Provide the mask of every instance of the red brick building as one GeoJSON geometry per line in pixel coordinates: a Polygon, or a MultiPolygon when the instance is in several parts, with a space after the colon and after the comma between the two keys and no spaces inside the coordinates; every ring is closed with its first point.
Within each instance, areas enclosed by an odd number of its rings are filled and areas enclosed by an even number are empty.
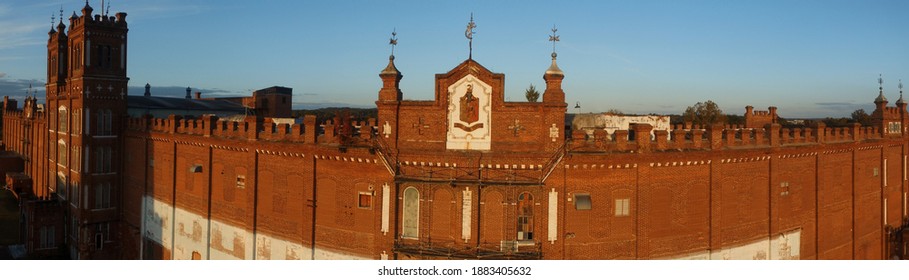
{"type": "MultiPolygon", "coordinates": [[[[68,35],[63,24],[49,34],[47,104],[43,112],[27,100],[23,110],[5,104],[3,133],[6,149],[20,155],[33,185],[22,199],[33,203],[25,214],[45,219],[25,225],[30,237],[24,242],[67,251],[72,258],[179,259],[878,259],[907,257],[900,237],[907,225],[907,140],[904,102],[893,108],[880,101],[874,126],[784,128],[772,120],[756,119],[759,125],[656,130],[654,138],[628,136],[650,134],[653,128],[643,123],[614,133],[565,131],[566,102],[561,84],[566,75],[558,66],[554,54],[550,68],[541,70],[546,86],[541,102],[505,102],[504,77],[470,58],[436,77],[435,98],[422,101],[407,101],[398,85],[403,76],[391,59],[379,75],[382,85],[377,97],[378,119],[358,120],[341,117],[319,123],[314,116],[306,116],[301,124],[277,124],[252,115],[239,122],[208,115],[130,118],[126,93],[126,14],[94,15],[87,5],[82,15],[71,18],[68,35]]],[[[280,102],[278,93],[267,102],[280,102]]]]}

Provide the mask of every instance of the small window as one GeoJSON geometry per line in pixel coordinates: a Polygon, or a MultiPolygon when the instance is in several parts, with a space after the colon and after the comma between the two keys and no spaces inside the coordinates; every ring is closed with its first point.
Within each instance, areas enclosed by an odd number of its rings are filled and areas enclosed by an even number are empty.
{"type": "Polygon", "coordinates": [[[579,193],[574,195],[574,199],[575,205],[576,210],[591,210],[591,201],[590,194],[586,193],[579,193]]]}
{"type": "Polygon", "coordinates": [[[245,187],[245,175],[238,175],[236,178],[236,187],[242,189],[246,188],[245,187]]]}
{"type": "Polygon", "coordinates": [[[879,170],[876,166],[874,169],[873,167],[873,176],[875,177],[879,176],[879,170]]]}
{"type": "Polygon", "coordinates": [[[620,217],[629,216],[630,204],[630,199],[625,198],[627,199],[616,199],[615,202],[615,215],[616,217],[620,217]]]}
{"type": "Polygon", "coordinates": [[[372,193],[370,192],[360,192],[358,196],[358,207],[362,209],[371,209],[372,207],[372,193]]]}
{"type": "Polygon", "coordinates": [[[190,173],[202,173],[202,165],[196,164],[192,166],[191,166],[189,170],[190,173]]]}

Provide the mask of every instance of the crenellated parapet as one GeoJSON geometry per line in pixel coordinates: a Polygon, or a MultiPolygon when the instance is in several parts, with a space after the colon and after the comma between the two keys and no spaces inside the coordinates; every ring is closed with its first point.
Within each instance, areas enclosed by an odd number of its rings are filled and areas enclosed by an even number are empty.
{"type": "Polygon", "coordinates": [[[167,118],[131,118],[127,120],[127,130],[135,132],[145,132],[188,135],[232,139],[242,139],[255,141],[293,142],[311,144],[324,144],[348,146],[368,146],[377,128],[375,119],[338,121],[338,118],[317,123],[315,116],[311,115],[304,116],[301,123],[290,124],[286,123],[277,123],[266,119],[249,116],[241,120],[222,120],[215,116],[204,116],[197,119],[172,115],[167,118]]]}
{"type": "Polygon", "coordinates": [[[569,151],[578,152],[623,153],[639,153],[673,151],[698,151],[740,149],[754,149],[856,142],[881,139],[880,127],[862,126],[856,123],[848,127],[827,127],[821,122],[808,127],[783,127],[778,124],[769,124],[762,128],[748,128],[742,125],[715,125],[706,127],[677,125],[670,130],[653,130],[649,124],[634,124],[630,130],[617,130],[612,133],[602,130],[597,130],[591,135],[582,130],[572,131],[568,144],[569,151]]]}

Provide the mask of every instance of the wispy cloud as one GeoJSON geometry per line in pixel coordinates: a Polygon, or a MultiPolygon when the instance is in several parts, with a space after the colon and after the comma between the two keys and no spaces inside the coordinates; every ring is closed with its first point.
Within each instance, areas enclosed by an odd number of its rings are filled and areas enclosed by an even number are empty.
{"type": "MultiPolygon", "coordinates": [[[[15,99],[21,99],[25,97],[27,91],[31,86],[31,90],[35,92],[34,95],[44,97],[44,86],[45,82],[43,80],[31,79],[0,79],[0,96],[9,96],[15,99]]],[[[0,78],[5,77],[5,73],[1,73],[0,78]]]]}
{"type": "Polygon", "coordinates": [[[0,26],[4,26],[0,30],[0,49],[5,49],[25,46],[38,45],[42,45],[43,41],[36,31],[44,27],[49,28],[49,23],[31,23],[23,24],[16,21],[5,20],[0,22],[0,26]]]}

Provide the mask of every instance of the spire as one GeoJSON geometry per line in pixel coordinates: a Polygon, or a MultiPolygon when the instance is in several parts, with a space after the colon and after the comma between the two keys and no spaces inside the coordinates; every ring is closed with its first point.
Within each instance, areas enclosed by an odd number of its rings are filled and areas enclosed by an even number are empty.
{"type": "Polygon", "coordinates": [[[51,27],[49,33],[50,34],[52,34],[56,32],[54,28],[54,24],[56,20],[55,16],[52,12],[51,21],[51,27]]]}
{"type": "Polygon", "coordinates": [[[62,5],[59,11],[60,18],[59,16],[59,22],[57,26],[58,32],[63,32],[65,28],[66,27],[62,21],[63,19],[63,11],[62,5]]]}
{"type": "Polygon", "coordinates": [[[145,97],[149,97],[151,96],[150,89],[151,88],[150,84],[147,83],[145,86],[145,90],[144,95],[145,97]]]}
{"type": "Polygon", "coordinates": [[[905,100],[903,98],[903,86],[901,80],[900,78],[898,86],[900,94],[900,97],[896,102],[897,105],[906,104],[905,100]]]}
{"type": "Polygon", "coordinates": [[[388,65],[381,71],[379,75],[383,83],[383,87],[379,92],[379,98],[377,102],[394,102],[402,100],[402,93],[399,88],[399,83],[403,76],[394,64],[395,55],[394,57],[394,48],[397,44],[396,30],[393,30],[391,38],[389,40],[389,45],[391,45],[392,53],[389,57],[388,65]]]}
{"type": "Polygon", "coordinates": [[[555,48],[556,42],[559,42],[560,40],[558,35],[556,35],[557,29],[554,24],[552,30],[551,28],[552,33],[549,37],[549,41],[551,41],[553,45],[553,51],[551,55],[552,59],[551,66],[546,70],[545,74],[560,75],[565,75],[562,71],[557,65],[556,59],[557,55],[555,48]]]}
{"type": "Polygon", "coordinates": [[[389,41],[389,45],[391,45],[391,54],[389,58],[389,62],[385,69],[379,75],[384,75],[388,74],[395,75],[400,75],[400,72],[396,68],[394,64],[394,58],[395,60],[394,52],[394,48],[397,44],[396,29],[393,29],[392,36],[389,41]]]}
{"type": "Polygon", "coordinates": [[[883,94],[883,90],[882,83],[883,83],[882,76],[883,75],[879,74],[879,80],[878,78],[879,86],[879,96],[875,99],[875,103],[886,103],[887,101],[883,94]]]}
{"type": "Polygon", "coordinates": [[[473,14],[471,13],[470,21],[469,22],[466,29],[465,34],[466,37],[469,41],[469,59],[473,60],[472,59],[472,42],[473,34],[475,34],[474,28],[476,28],[476,24],[474,22],[473,18],[473,14]]]}
{"type": "Polygon", "coordinates": [[[85,2],[85,6],[83,7],[82,12],[83,16],[87,16],[90,18],[92,14],[93,9],[89,4],[87,0],[85,2]]]}

